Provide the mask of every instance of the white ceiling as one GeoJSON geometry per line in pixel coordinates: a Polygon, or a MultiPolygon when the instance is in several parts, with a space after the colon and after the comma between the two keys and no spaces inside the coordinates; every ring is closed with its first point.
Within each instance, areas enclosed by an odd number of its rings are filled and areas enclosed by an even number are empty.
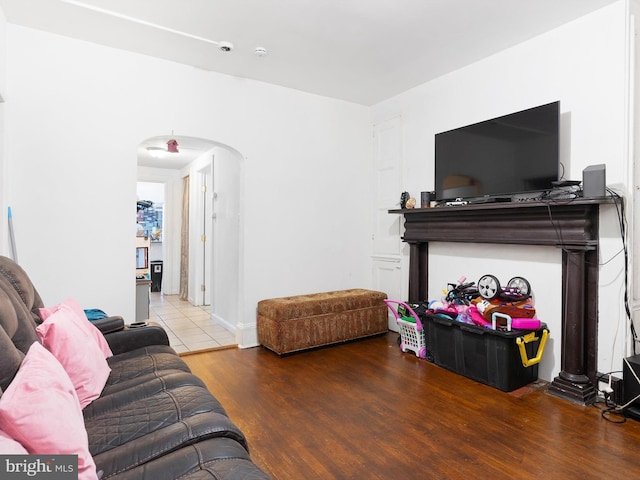
{"type": "Polygon", "coordinates": [[[432,79],[533,37],[618,0],[0,0],[0,4],[9,22],[186,64],[204,69],[257,80],[365,105],[371,105],[432,79]],[[229,41],[236,47],[230,52],[224,53],[206,39],[216,42],[229,41]],[[269,53],[263,57],[254,55],[255,47],[265,47],[269,53]]]}

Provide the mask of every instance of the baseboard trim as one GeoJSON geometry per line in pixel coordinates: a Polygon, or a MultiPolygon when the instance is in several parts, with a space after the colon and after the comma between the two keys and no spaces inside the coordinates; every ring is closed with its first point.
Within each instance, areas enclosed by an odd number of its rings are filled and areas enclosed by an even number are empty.
{"type": "Polygon", "coordinates": [[[257,333],[257,326],[256,322],[251,324],[238,324],[236,327],[236,339],[238,344],[238,348],[243,349],[247,348],[251,348],[259,346],[258,338],[257,333]]]}
{"type": "Polygon", "coordinates": [[[218,323],[222,326],[227,330],[231,332],[236,333],[236,326],[227,321],[222,317],[219,316],[214,313],[212,313],[212,319],[218,323]]]}
{"type": "Polygon", "coordinates": [[[238,348],[242,349],[247,348],[251,348],[259,346],[257,335],[257,323],[245,324],[240,323],[236,325],[229,322],[223,318],[213,313],[212,318],[218,323],[226,329],[235,334],[236,341],[238,348]]]}

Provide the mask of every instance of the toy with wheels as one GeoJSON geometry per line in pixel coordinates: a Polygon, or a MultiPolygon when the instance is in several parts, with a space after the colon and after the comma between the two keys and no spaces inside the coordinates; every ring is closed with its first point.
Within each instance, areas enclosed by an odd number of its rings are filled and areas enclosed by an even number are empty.
{"type": "Polygon", "coordinates": [[[425,337],[423,326],[418,316],[410,306],[403,302],[389,299],[385,299],[384,302],[395,317],[399,329],[400,337],[400,348],[402,352],[413,351],[417,357],[425,359],[427,356],[425,337]],[[398,311],[400,309],[392,304],[396,304],[408,314],[404,316],[400,315],[398,311]]]}
{"type": "Polygon", "coordinates": [[[488,274],[482,276],[478,282],[478,290],[480,295],[487,300],[500,299],[515,301],[525,300],[531,297],[531,288],[529,283],[524,277],[514,277],[510,279],[506,287],[502,287],[497,277],[488,274]]]}
{"type": "Polygon", "coordinates": [[[475,285],[475,282],[466,282],[466,277],[461,277],[457,283],[449,283],[447,290],[442,292],[445,294],[445,300],[448,304],[461,305],[469,305],[471,300],[475,299],[480,295],[478,289],[475,285]]]}

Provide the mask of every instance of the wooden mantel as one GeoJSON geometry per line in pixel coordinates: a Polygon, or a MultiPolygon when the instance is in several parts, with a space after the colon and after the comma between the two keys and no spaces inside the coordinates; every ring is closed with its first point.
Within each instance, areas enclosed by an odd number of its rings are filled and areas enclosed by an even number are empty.
{"type": "Polygon", "coordinates": [[[540,245],[562,248],[562,346],[561,371],[548,388],[550,393],[574,402],[586,405],[595,401],[596,393],[593,385],[597,379],[598,273],[599,206],[615,202],[609,197],[543,202],[532,201],[520,202],[504,202],[410,209],[390,210],[391,214],[403,214],[405,221],[405,233],[402,240],[410,244],[409,302],[418,302],[428,298],[428,246],[430,241],[450,242],[540,245]]]}

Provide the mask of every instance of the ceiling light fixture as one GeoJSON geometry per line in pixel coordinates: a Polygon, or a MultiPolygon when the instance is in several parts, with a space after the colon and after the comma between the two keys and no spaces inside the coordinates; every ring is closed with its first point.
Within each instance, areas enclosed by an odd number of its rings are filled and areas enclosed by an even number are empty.
{"type": "Polygon", "coordinates": [[[170,138],[166,143],[166,147],[156,146],[150,146],[144,147],[148,154],[157,159],[165,158],[168,154],[179,153],[178,145],[179,147],[178,141],[174,138],[170,138]]]}
{"type": "Polygon", "coordinates": [[[173,139],[171,139],[167,141],[167,152],[172,153],[179,153],[177,140],[173,139]]]}
{"type": "Polygon", "coordinates": [[[160,147],[149,146],[145,148],[148,153],[154,158],[158,159],[163,158],[167,151],[164,147],[160,147]]]}
{"type": "Polygon", "coordinates": [[[146,21],[110,10],[102,8],[82,2],[74,0],[58,0],[61,2],[75,6],[121,19],[174,34],[211,44],[218,45],[220,51],[230,51],[234,46],[228,42],[220,42],[181,31],[146,21]],[[232,45],[230,49],[226,50],[221,46],[224,44],[232,45]]]}

